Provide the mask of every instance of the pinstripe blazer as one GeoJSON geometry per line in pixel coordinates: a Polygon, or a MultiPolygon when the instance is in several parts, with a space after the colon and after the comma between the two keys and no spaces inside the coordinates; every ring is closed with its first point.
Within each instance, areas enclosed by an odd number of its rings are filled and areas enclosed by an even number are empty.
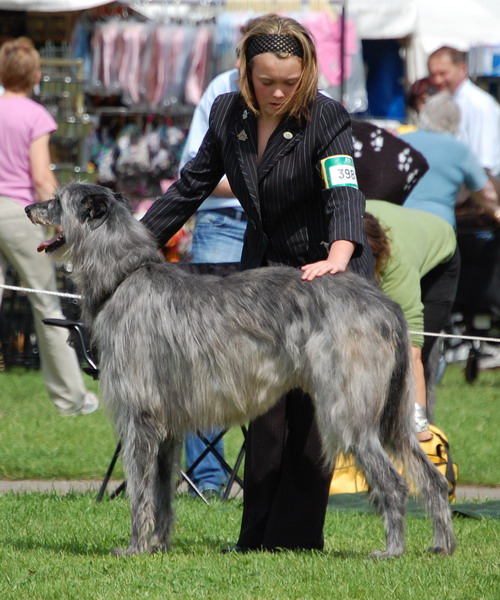
{"type": "Polygon", "coordinates": [[[233,191],[245,210],[248,220],[242,259],[242,268],[281,264],[297,267],[327,258],[329,243],[344,238],[358,244],[349,268],[370,276],[373,270],[371,253],[363,231],[364,197],[357,189],[345,186],[325,189],[321,173],[320,160],[329,156],[343,154],[352,155],[352,138],[349,115],[338,102],[319,94],[313,103],[310,120],[302,123],[292,118],[283,119],[271,136],[261,160],[257,162],[257,119],[245,105],[239,92],[220,95],[213,104],[207,133],[196,157],[185,166],[178,181],[156,201],[141,221],[155,234],[162,245],[178,230],[212,191],[225,173],[233,191]]]}

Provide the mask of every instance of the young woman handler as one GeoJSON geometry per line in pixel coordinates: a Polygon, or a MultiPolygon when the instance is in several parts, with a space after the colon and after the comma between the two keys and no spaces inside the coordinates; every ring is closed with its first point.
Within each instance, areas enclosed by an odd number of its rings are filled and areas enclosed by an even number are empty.
{"type": "MultiPolygon", "coordinates": [[[[240,44],[240,91],[219,96],[212,107],[209,129],[196,157],[185,166],[178,181],[153,205],[142,221],[164,244],[196,210],[225,174],[232,189],[249,218],[242,256],[242,269],[265,266],[288,265],[302,269],[304,285],[315,278],[351,270],[368,277],[373,274],[373,259],[363,231],[364,197],[358,189],[352,155],[351,125],[348,114],[339,103],[318,93],[318,68],[315,48],[310,33],[294,19],[270,15],[244,36],[240,44]]],[[[234,550],[321,549],[331,473],[322,463],[320,442],[310,398],[300,390],[294,390],[280,401],[276,407],[249,425],[244,480],[244,506],[240,537],[234,550]]]]}

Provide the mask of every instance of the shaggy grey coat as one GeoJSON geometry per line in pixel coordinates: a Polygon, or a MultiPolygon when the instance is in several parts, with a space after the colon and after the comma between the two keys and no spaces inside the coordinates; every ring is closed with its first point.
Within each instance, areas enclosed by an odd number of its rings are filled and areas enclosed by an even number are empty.
{"type": "Polygon", "coordinates": [[[264,413],[287,391],[300,386],[313,400],[326,462],[332,465],[338,452],[353,453],[371,487],[371,497],[384,517],[387,546],[378,556],[397,556],[403,552],[404,522],[408,485],[398,473],[387,453],[399,459],[425,498],[434,528],[434,552],[452,553],[455,545],[445,479],[429,462],[412,431],[414,401],[408,331],[400,308],[368,281],[352,273],[320,277],[309,283],[301,280],[301,271],[286,267],[256,269],[224,277],[190,275],[162,259],[150,234],[133,216],[125,199],[99,186],[75,183],[61,188],[53,200],[27,207],[27,214],[34,223],[62,225],[64,233],[47,242],[45,249],[72,261],[75,279],[83,298],[83,318],[92,328],[92,340],[99,352],[101,392],[123,446],[123,458],[132,513],[132,536],[125,555],[168,549],[173,521],[172,505],[180,442],[187,431],[242,424],[264,413]]]}

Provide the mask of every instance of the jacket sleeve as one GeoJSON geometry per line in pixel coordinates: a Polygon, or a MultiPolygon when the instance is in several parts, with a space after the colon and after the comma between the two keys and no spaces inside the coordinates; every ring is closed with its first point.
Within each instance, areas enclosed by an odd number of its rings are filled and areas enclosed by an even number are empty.
{"type": "MultiPolygon", "coordinates": [[[[160,248],[177,232],[210,194],[219,182],[224,173],[224,169],[220,155],[220,151],[213,128],[209,127],[198,152],[194,158],[186,164],[181,171],[180,178],[168,189],[166,193],[158,198],[140,221],[156,236],[160,248]]],[[[217,100],[212,108],[210,120],[217,122],[217,100]]]]}
{"type": "MultiPolygon", "coordinates": [[[[322,196],[329,219],[329,242],[344,239],[362,245],[366,243],[363,228],[363,222],[365,207],[365,200],[364,196],[357,187],[337,185],[329,188],[323,179],[323,187],[322,196]]],[[[321,164],[322,160],[332,156],[345,155],[353,157],[353,148],[351,124],[347,111],[337,102],[330,101],[321,103],[318,117],[317,168],[322,179],[321,164]]]]}

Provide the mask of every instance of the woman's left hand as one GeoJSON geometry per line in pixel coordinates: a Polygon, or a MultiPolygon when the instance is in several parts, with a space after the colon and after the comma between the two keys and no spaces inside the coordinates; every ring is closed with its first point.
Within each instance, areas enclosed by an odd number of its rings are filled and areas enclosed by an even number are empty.
{"type": "Polygon", "coordinates": [[[337,240],[331,244],[328,257],[328,259],[302,266],[301,269],[303,271],[302,280],[311,281],[317,277],[320,277],[326,274],[335,274],[345,272],[350,259],[355,249],[355,244],[347,240],[337,240]]]}
{"type": "Polygon", "coordinates": [[[302,266],[301,269],[303,271],[302,280],[311,281],[317,277],[320,277],[326,274],[333,274],[345,272],[347,264],[338,263],[329,259],[302,266]]]}

